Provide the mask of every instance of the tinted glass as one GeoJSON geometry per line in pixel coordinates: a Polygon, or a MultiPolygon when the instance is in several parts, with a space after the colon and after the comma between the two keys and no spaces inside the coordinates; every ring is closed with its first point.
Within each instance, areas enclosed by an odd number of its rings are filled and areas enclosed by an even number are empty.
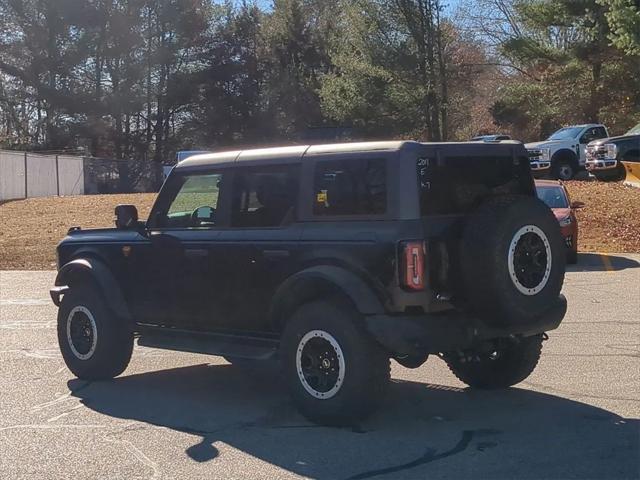
{"type": "Polygon", "coordinates": [[[568,208],[569,206],[567,198],[564,191],[562,187],[543,187],[537,186],[537,191],[538,197],[550,208],[568,208]]]}
{"type": "Polygon", "coordinates": [[[178,177],[174,177],[174,181],[179,183],[176,188],[176,192],[166,209],[158,212],[156,221],[159,226],[171,228],[181,228],[212,227],[216,225],[216,210],[218,206],[219,192],[223,176],[222,174],[195,174],[178,177]]]}
{"type": "Polygon", "coordinates": [[[516,166],[511,156],[498,156],[474,157],[450,156],[442,161],[438,161],[434,158],[417,158],[417,178],[420,191],[420,205],[421,215],[448,214],[464,213],[474,208],[486,197],[490,196],[494,192],[515,189],[519,192],[525,189],[530,177],[528,170],[528,159],[522,158],[516,166]]]}
{"type": "Polygon", "coordinates": [[[236,171],[232,195],[233,199],[231,217],[231,225],[235,227],[274,227],[287,224],[295,219],[295,207],[297,199],[299,166],[294,165],[250,168],[236,171]]]}
{"type": "Polygon", "coordinates": [[[607,137],[607,133],[604,127],[597,127],[595,128],[594,129],[594,139],[608,138],[607,137]]]}
{"type": "Polygon", "coordinates": [[[574,138],[581,132],[583,127],[570,127],[568,128],[563,128],[557,131],[549,137],[549,140],[560,140],[574,138]]]}
{"type": "Polygon", "coordinates": [[[386,175],[386,163],[384,159],[350,159],[352,160],[320,161],[316,164],[314,179],[314,205],[313,210],[315,215],[361,215],[384,214],[386,210],[387,198],[386,175]]]}
{"type": "Polygon", "coordinates": [[[607,137],[606,130],[602,127],[592,127],[587,129],[581,137],[580,140],[581,143],[588,143],[595,140],[607,137]]]}

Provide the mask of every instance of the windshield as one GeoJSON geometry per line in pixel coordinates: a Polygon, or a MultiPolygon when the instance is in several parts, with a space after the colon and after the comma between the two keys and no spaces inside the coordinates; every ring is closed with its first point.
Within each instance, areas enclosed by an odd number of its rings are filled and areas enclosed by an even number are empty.
{"type": "Polygon", "coordinates": [[[627,131],[625,135],[640,135],[640,123],[637,124],[637,125],[632,128],[628,131],[627,131]]]}
{"type": "Polygon", "coordinates": [[[557,186],[541,187],[536,187],[538,197],[550,208],[569,208],[568,200],[564,192],[564,190],[561,186],[557,186]]]}
{"type": "Polygon", "coordinates": [[[573,138],[576,138],[583,129],[583,127],[566,127],[568,128],[563,128],[557,131],[548,138],[548,140],[561,140],[573,138]]]}

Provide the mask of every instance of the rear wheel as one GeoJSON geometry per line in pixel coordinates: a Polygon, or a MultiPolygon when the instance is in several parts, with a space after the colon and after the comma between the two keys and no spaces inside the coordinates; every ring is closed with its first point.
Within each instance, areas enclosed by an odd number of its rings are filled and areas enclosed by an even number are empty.
{"type": "Polygon", "coordinates": [[[92,380],[110,379],[119,375],[126,369],[131,358],[133,347],[133,334],[123,321],[115,316],[106,306],[99,292],[89,287],[73,287],[63,298],[58,314],[57,332],[60,349],[66,365],[78,378],[92,380]]]}
{"type": "Polygon", "coordinates": [[[282,337],[281,354],[285,378],[288,383],[294,401],[302,414],[313,422],[329,425],[352,425],[372,413],[385,393],[390,379],[390,366],[389,357],[384,350],[359,327],[359,314],[349,305],[338,302],[313,301],[300,307],[293,315],[287,324],[282,337]]]}
{"type": "Polygon", "coordinates": [[[543,339],[543,334],[519,339],[504,339],[491,348],[454,353],[445,355],[445,359],[452,373],[461,381],[471,387],[482,389],[488,389],[505,388],[516,384],[527,378],[536,367],[540,357],[543,339]]]}
{"type": "Polygon", "coordinates": [[[428,360],[428,353],[423,355],[409,355],[395,356],[394,358],[398,363],[406,368],[413,369],[419,368],[421,366],[428,360]]]}

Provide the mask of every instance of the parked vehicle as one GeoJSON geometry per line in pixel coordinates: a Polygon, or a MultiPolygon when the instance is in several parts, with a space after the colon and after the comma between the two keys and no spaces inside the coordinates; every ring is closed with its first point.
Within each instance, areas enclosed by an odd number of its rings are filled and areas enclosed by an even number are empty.
{"type": "Polygon", "coordinates": [[[509,140],[512,138],[508,135],[500,134],[494,134],[490,135],[485,135],[477,136],[472,138],[472,141],[478,141],[493,142],[498,141],[509,140]]]}
{"type": "Polygon", "coordinates": [[[553,212],[557,219],[561,228],[561,232],[564,239],[567,250],[567,263],[572,264],[576,264],[578,259],[578,224],[575,210],[585,207],[583,202],[571,202],[567,189],[560,181],[552,180],[536,180],[536,188],[538,196],[553,212]]]}
{"type": "Polygon", "coordinates": [[[557,329],[566,311],[566,300],[561,294],[565,268],[564,246],[557,220],[536,193],[524,147],[518,142],[484,143],[425,143],[399,141],[274,148],[193,156],[178,164],[166,180],[146,222],[140,221],[134,205],[116,207],[116,229],[70,230],[57,249],[59,269],[51,295],[58,310],[58,339],[64,360],[73,373],[83,379],[108,379],[123,373],[130,359],[135,336],[140,345],[224,356],[230,360],[279,358],[293,399],[305,417],[323,424],[351,424],[373,412],[390,381],[390,357],[413,369],[423,364],[431,353],[441,356],[460,380],[478,389],[508,387],[525,379],[537,365],[546,331],[557,329]]]}
{"type": "Polygon", "coordinates": [[[588,144],[586,151],[586,169],[599,180],[606,181],[619,181],[624,179],[626,175],[624,165],[620,162],[627,162],[640,163],[640,123],[621,136],[604,138],[593,141],[588,144]]]}
{"type": "Polygon", "coordinates": [[[557,131],[544,141],[525,144],[529,154],[532,169],[538,176],[543,175],[556,179],[569,180],[581,169],[585,166],[586,158],[586,145],[595,140],[608,137],[606,126],[599,124],[586,124],[566,127],[557,131]]]}

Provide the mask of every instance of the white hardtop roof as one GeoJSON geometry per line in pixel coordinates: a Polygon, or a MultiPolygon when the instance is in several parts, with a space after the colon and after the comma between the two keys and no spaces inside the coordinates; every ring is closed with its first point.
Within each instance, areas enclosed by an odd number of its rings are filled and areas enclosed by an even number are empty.
{"type": "Polygon", "coordinates": [[[408,140],[394,141],[357,142],[317,145],[308,145],[242,150],[237,150],[191,156],[176,165],[175,170],[179,170],[197,167],[203,167],[234,164],[245,162],[250,165],[254,162],[264,162],[268,164],[270,159],[277,163],[297,163],[304,157],[312,157],[318,155],[353,152],[394,152],[410,146],[456,146],[463,149],[468,147],[487,149],[494,148],[498,145],[521,145],[521,141],[509,140],[498,142],[471,141],[463,142],[420,142],[408,140]]]}
{"type": "Polygon", "coordinates": [[[305,145],[230,151],[190,156],[175,167],[179,169],[198,166],[204,166],[253,160],[265,160],[271,158],[297,160],[301,159],[304,155],[309,156],[321,154],[363,151],[398,151],[405,143],[417,143],[405,141],[378,141],[376,142],[359,142],[317,145],[305,145]]]}

